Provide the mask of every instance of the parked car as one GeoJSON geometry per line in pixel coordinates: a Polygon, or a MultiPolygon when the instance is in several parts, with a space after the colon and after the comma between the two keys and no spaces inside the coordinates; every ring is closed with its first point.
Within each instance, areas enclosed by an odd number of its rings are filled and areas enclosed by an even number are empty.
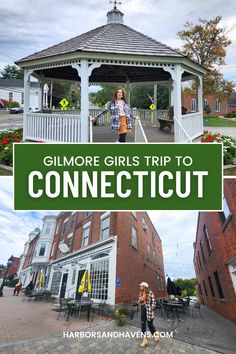
{"type": "Polygon", "coordinates": [[[12,114],[23,113],[23,109],[18,107],[15,107],[10,109],[10,114],[12,114]]]}

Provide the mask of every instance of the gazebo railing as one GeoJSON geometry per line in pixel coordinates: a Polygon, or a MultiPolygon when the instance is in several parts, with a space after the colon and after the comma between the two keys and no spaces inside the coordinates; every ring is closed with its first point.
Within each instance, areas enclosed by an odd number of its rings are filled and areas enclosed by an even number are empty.
{"type": "Polygon", "coordinates": [[[68,114],[64,115],[60,114],[34,113],[25,113],[24,134],[24,138],[28,140],[50,142],[58,142],[73,143],[80,142],[80,132],[81,128],[80,125],[81,123],[79,115],[72,115],[68,114]]]}
{"type": "Polygon", "coordinates": [[[174,127],[175,131],[176,142],[180,142],[182,143],[186,142],[188,143],[192,142],[192,138],[191,137],[185,129],[181,123],[178,119],[174,119],[175,129],[174,127]]]}
{"type": "Polygon", "coordinates": [[[136,116],[135,123],[135,143],[141,143],[139,142],[148,143],[148,141],[145,133],[141,122],[138,116],[136,116]]]}
{"type": "Polygon", "coordinates": [[[185,114],[187,115],[182,115],[182,123],[183,127],[188,134],[191,138],[193,140],[198,137],[203,133],[203,122],[202,113],[200,112],[194,112],[196,113],[185,114]]]}

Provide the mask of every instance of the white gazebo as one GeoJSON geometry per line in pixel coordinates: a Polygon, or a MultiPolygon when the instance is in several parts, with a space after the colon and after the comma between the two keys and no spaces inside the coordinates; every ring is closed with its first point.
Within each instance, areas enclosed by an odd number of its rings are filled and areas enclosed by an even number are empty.
{"type": "Polygon", "coordinates": [[[170,105],[174,107],[174,142],[189,142],[201,135],[203,130],[202,91],[202,78],[206,71],[202,66],[173,49],[123,24],[124,14],[115,7],[107,13],[107,24],[73,38],[31,55],[16,62],[24,71],[24,80],[25,102],[23,130],[24,140],[37,140],[57,142],[89,142],[89,84],[102,83],[123,83],[128,88],[137,83],[161,84],[169,86],[170,105]],[[37,113],[29,112],[30,75],[38,79],[43,90],[45,80],[63,80],[81,83],[81,109],[80,114],[59,113],[55,114],[37,113]],[[181,102],[181,84],[188,80],[196,80],[198,93],[197,112],[182,115],[181,102]]]}

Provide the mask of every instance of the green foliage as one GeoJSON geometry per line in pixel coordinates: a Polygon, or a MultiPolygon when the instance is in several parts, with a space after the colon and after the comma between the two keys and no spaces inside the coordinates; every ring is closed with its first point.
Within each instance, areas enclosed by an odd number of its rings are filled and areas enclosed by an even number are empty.
{"type": "Polygon", "coordinates": [[[181,296],[179,297],[183,298],[188,296],[187,290],[185,289],[183,290],[181,290],[181,296]]]}
{"type": "Polygon", "coordinates": [[[208,69],[208,73],[204,76],[203,85],[204,93],[217,94],[220,98],[224,99],[228,98],[232,95],[234,88],[233,82],[225,80],[217,67],[225,64],[226,50],[231,43],[231,42],[227,36],[225,29],[220,26],[222,18],[221,16],[216,16],[215,18],[208,20],[202,19],[196,24],[187,21],[184,26],[184,30],[178,32],[177,37],[182,40],[183,44],[181,51],[185,55],[194,60],[208,69]]]}
{"type": "Polygon", "coordinates": [[[114,95],[115,90],[120,86],[116,84],[110,84],[112,85],[103,84],[105,85],[101,85],[102,89],[96,93],[92,93],[90,96],[92,102],[99,107],[104,107],[107,102],[112,100],[114,95]]]}
{"type": "Polygon", "coordinates": [[[70,86],[66,85],[65,90],[65,97],[69,103],[69,108],[74,108],[72,107],[78,108],[80,100],[80,87],[76,84],[71,84],[70,86]]]}
{"type": "Polygon", "coordinates": [[[124,325],[126,321],[126,317],[128,314],[127,309],[125,309],[119,308],[121,309],[117,309],[115,313],[115,319],[117,323],[118,326],[122,326],[124,325]]]}
{"type": "Polygon", "coordinates": [[[21,141],[22,139],[22,129],[17,129],[13,131],[0,132],[0,162],[8,166],[12,166],[13,164],[13,143],[17,143],[21,141]]]}
{"type": "Polygon", "coordinates": [[[224,117],[227,118],[236,118],[236,113],[227,113],[229,114],[225,114],[224,117]]]}
{"type": "Polygon", "coordinates": [[[178,279],[174,281],[175,285],[179,287],[181,290],[181,296],[182,298],[182,293],[187,294],[184,296],[193,296],[195,291],[195,287],[197,282],[196,278],[186,279],[178,278],[178,279]]]}
{"type": "Polygon", "coordinates": [[[20,104],[18,102],[14,101],[10,101],[7,105],[8,108],[16,108],[20,107],[20,104]]]}
{"type": "Polygon", "coordinates": [[[11,166],[13,165],[13,144],[8,144],[8,145],[4,147],[0,154],[0,160],[4,165],[11,166]]]}
{"type": "Polygon", "coordinates": [[[3,109],[7,108],[11,108],[20,107],[20,104],[19,103],[15,101],[11,101],[3,99],[0,100],[4,103],[4,105],[3,109]]]}
{"type": "Polygon", "coordinates": [[[19,281],[19,279],[11,279],[13,280],[9,280],[5,281],[5,286],[11,287],[14,288],[15,286],[19,281]]]}
{"type": "Polygon", "coordinates": [[[205,130],[201,138],[201,142],[206,143],[213,142],[223,143],[224,164],[224,165],[233,164],[234,160],[235,157],[236,159],[236,139],[233,138],[228,136],[222,135],[218,133],[213,133],[207,130],[205,130]]]}
{"type": "Polygon", "coordinates": [[[211,109],[209,105],[208,105],[204,108],[204,112],[207,114],[210,114],[211,113],[211,109]]]}
{"type": "Polygon", "coordinates": [[[23,79],[24,77],[24,73],[23,69],[18,68],[16,65],[8,65],[4,67],[3,70],[0,71],[1,77],[3,79],[23,79]]]}
{"type": "MultiPolygon", "coordinates": [[[[141,85],[133,88],[131,92],[131,106],[134,107],[142,109],[148,109],[152,102],[151,101],[149,97],[150,95],[153,99],[154,93],[154,86],[152,85],[141,85]]],[[[168,89],[167,87],[157,86],[157,109],[165,109],[168,107],[169,103],[169,96],[168,89]]]]}
{"type": "MultiPolygon", "coordinates": [[[[132,88],[131,93],[131,107],[143,109],[148,109],[152,102],[149,97],[149,96],[153,97],[154,93],[154,85],[137,85],[132,88]]],[[[114,94],[115,90],[121,85],[113,84],[111,85],[102,85],[102,89],[96,93],[91,94],[91,101],[99,107],[104,107],[107,102],[113,99],[114,94]]],[[[157,109],[167,109],[169,102],[169,95],[167,87],[157,86],[157,109]]]]}

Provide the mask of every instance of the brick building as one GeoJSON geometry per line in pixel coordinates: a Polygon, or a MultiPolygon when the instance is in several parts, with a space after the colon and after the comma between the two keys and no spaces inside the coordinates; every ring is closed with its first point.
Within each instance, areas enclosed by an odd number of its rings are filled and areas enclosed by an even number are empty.
{"type": "Polygon", "coordinates": [[[224,179],[224,199],[222,212],[200,212],[199,214],[194,255],[194,265],[196,274],[198,281],[198,295],[202,303],[232,321],[236,322],[236,197],[236,179],[224,179]]]}
{"type": "Polygon", "coordinates": [[[67,212],[58,214],[50,258],[50,264],[47,269],[47,286],[57,297],[78,297],[78,287],[85,269],[90,270],[92,291],[91,298],[96,302],[105,301],[111,305],[137,300],[140,281],[148,282],[156,297],[162,298],[166,296],[166,289],[161,240],[146,212],[77,212],[71,213],[67,212]]]}
{"type": "MultiPolygon", "coordinates": [[[[209,106],[211,111],[209,115],[216,116],[222,116],[228,113],[236,112],[236,93],[234,93],[233,97],[228,100],[222,100],[218,97],[215,95],[204,95],[203,98],[203,110],[205,110],[207,106],[209,106]]],[[[188,113],[195,112],[198,110],[197,103],[197,96],[192,95],[189,93],[183,92],[182,95],[182,106],[186,107],[188,113]]]]}
{"type": "Polygon", "coordinates": [[[1,272],[0,274],[0,278],[4,278],[7,272],[7,277],[13,277],[11,276],[15,277],[17,274],[18,266],[19,268],[20,258],[18,257],[13,257],[14,259],[13,263],[10,266],[8,272],[7,271],[7,267],[4,267],[1,272]]]}
{"type": "Polygon", "coordinates": [[[43,287],[46,282],[46,275],[47,267],[49,263],[49,258],[51,250],[53,237],[55,230],[56,216],[52,215],[45,215],[43,219],[42,231],[38,228],[37,228],[29,234],[29,240],[25,244],[23,253],[21,257],[21,262],[19,274],[19,277],[23,285],[23,286],[27,286],[32,279],[34,286],[39,285],[40,273],[43,278],[43,287]]]}

